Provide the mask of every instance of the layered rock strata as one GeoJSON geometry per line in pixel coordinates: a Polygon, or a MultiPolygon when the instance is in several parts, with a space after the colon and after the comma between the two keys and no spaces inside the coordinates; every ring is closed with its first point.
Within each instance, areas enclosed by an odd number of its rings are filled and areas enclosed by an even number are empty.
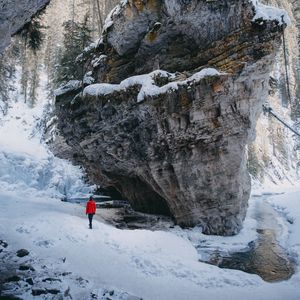
{"type": "MultiPolygon", "coordinates": [[[[274,19],[270,16],[282,14],[278,10],[261,18],[255,18],[258,8],[248,1],[199,1],[159,0],[139,1],[132,0],[123,2],[108,18],[104,37],[90,60],[94,67],[93,74],[97,81],[105,83],[88,86],[84,91],[74,89],[58,96],[56,100],[59,132],[73,152],[71,159],[85,167],[91,179],[103,186],[112,186],[128,198],[134,208],[146,212],[170,214],[179,225],[188,226],[201,225],[205,234],[233,235],[240,230],[245,216],[250,190],[250,179],[245,166],[245,146],[253,138],[256,121],[261,110],[261,105],[267,95],[267,85],[276,50],[279,46],[282,27],[281,18],[274,19]],[[144,75],[129,77],[138,74],[147,73],[159,67],[175,74],[159,71],[144,75]],[[206,67],[218,68],[219,72],[206,67]]],[[[61,144],[57,142],[56,149],[58,153],[61,144]]]]}
{"type": "Polygon", "coordinates": [[[51,0],[0,0],[0,54],[4,49],[9,44],[11,36],[15,34],[19,30],[28,22],[30,21],[31,17],[39,11],[46,6],[46,5],[51,0]]]}

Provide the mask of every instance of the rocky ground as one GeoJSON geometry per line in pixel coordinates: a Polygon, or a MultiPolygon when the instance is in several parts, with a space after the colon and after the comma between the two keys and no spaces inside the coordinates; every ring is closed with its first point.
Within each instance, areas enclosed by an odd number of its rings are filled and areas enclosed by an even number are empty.
{"type": "MultiPolygon", "coordinates": [[[[0,299],[23,299],[24,293],[27,295],[26,298],[31,294],[33,296],[43,296],[42,299],[72,299],[70,288],[65,288],[63,282],[65,278],[71,279],[73,275],[69,272],[57,272],[52,269],[51,263],[45,264],[41,261],[32,253],[25,249],[20,249],[17,251],[11,246],[1,239],[0,244],[0,259],[1,263],[0,288],[0,299]]],[[[78,285],[84,286],[87,282],[82,278],[74,278],[78,283],[78,285]]],[[[61,263],[65,262],[62,257],[61,263]]]]}
{"type": "Polygon", "coordinates": [[[174,228],[175,225],[173,220],[169,217],[161,215],[157,215],[142,213],[133,210],[129,204],[125,202],[122,203],[117,201],[109,201],[105,202],[96,204],[98,206],[96,218],[102,221],[104,221],[120,229],[138,229],[161,230],[165,230],[170,228],[174,228]]]}
{"type": "Polygon", "coordinates": [[[125,292],[121,292],[113,289],[102,288],[88,292],[89,288],[89,281],[71,272],[65,271],[63,266],[66,261],[65,257],[55,260],[51,259],[46,262],[36,256],[26,249],[22,249],[16,250],[5,241],[0,240],[0,300],[17,300],[40,299],[49,300],[76,299],[72,294],[72,290],[70,286],[75,286],[80,289],[85,294],[84,299],[92,299],[115,300],[119,299],[130,300],[136,300],[141,299],[125,292]],[[56,269],[59,264],[63,268],[56,269]]]}

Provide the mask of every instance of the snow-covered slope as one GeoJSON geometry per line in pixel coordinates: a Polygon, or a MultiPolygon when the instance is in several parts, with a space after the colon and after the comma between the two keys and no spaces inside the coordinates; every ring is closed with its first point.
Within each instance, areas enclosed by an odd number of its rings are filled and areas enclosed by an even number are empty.
{"type": "Polygon", "coordinates": [[[29,108],[27,104],[20,102],[13,102],[10,107],[8,113],[0,122],[0,182],[1,190],[11,190],[22,193],[33,189],[49,196],[51,195],[60,197],[71,196],[72,194],[81,192],[86,194],[91,189],[83,181],[83,173],[78,167],[74,167],[71,163],[57,158],[49,151],[47,147],[42,141],[42,128],[37,127],[41,124],[46,112],[44,110],[47,106],[47,99],[45,104],[43,101],[34,108],[29,108]]]}
{"type": "MultiPolygon", "coordinates": [[[[89,231],[83,207],[68,203],[63,203],[58,200],[40,196],[35,193],[19,195],[14,191],[6,192],[1,191],[0,196],[0,228],[1,238],[7,241],[12,251],[22,248],[29,249],[30,257],[18,259],[20,263],[29,261],[36,271],[33,288],[42,287],[42,280],[50,276],[63,281],[59,283],[52,283],[51,287],[59,287],[62,292],[68,290],[73,299],[92,299],[91,293],[95,294],[94,299],[107,299],[101,295],[105,289],[116,291],[112,299],[131,299],[127,295],[135,295],[150,300],[168,299],[189,300],[202,298],[207,299],[247,299],[280,300],[284,299],[299,300],[299,290],[300,276],[298,271],[289,281],[278,283],[266,283],[257,276],[248,274],[240,271],[221,269],[198,261],[197,253],[190,240],[198,239],[203,241],[203,248],[205,243],[219,245],[219,249],[243,248],[253,237],[255,226],[254,219],[248,218],[244,230],[237,237],[204,237],[197,228],[192,231],[183,231],[176,228],[171,232],[140,230],[119,230],[103,223],[101,219],[94,220],[94,229],[89,231]],[[42,264],[47,266],[47,272],[41,268],[42,264]],[[61,275],[68,273],[72,275],[61,275]]],[[[295,254],[299,255],[299,233],[295,229],[298,221],[298,213],[293,212],[295,226],[291,225],[290,229],[294,232],[293,239],[288,242],[295,254]]],[[[23,289],[22,299],[51,299],[33,297],[30,290],[23,289]]],[[[295,204],[287,202],[293,209],[300,206],[295,204]]],[[[282,206],[288,206],[285,202],[281,201],[282,206]]]]}

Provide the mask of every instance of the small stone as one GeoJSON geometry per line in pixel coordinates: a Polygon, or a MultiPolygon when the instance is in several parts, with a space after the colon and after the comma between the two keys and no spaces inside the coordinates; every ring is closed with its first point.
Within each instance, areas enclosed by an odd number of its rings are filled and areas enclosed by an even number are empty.
{"type": "Polygon", "coordinates": [[[61,279],[55,278],[46,278],[41,281],[46,282],[55,282],[56,281],[61,282],[61,279]]]}
{"type": "Polygon", "coordinates": [[[47,294],[48,293],[47,290],[43,289],[32,289],[32,295],[34,296],[38,296],[43,294],[47,294]]]}
{"type": "Polygon", "coordinates": [[[29,255],[29,251],[25,249],[21,249],[17,251],[17,256],[19,257],[23,257],[29,255]]]}
{"type": "Polygon", "coordinates": [[[20,267],[19,265],[19,270],[22,271],[27,271],[28,270],[35,271],[35,270],[32,266],[26,265],[21,265],[20,267]]]}
{"type": "Polygon", "coordinates": [[[51,294],[56,294],[60,293],[60,290],[56,289],[47,289],[46,291],[51,294]]]}
{"type": "Polygon", "coordinates": [[[64,292],[64,297],[71,297],[72,298],[70,294],[70,287],[68,287],[64,292]]]}
{"type": "Polygon", "coordinates": [[[2,240],[0,240],[0,246],[3,246],[1,247],[6,248],[8,245],[8,243],[2,240]]]}
{"type": "Polygon", "coordinates": [[[91,293],[91,298],[93,299],[97,299],[97,295],[95,293],[91,293]]]}
{"type": "Polygon", "coordinates": [[[31,285],[35,284],[34,283],[32,278],[28,278],[27,280],[26,278],[26,282],[31,285]]]}
{"type": "Polygon", "coordinates": [[[15,296],[7,295],[5,296],[0,296],[0,300],[22,300],[22,299],[15,296]]]}
{"type": "Polygon", "coordinates": [[[6,279],[5,282],[16,282],[21,280],[21,278],[19,276],[15,275],[13,276],[12,276],[6,279]]]}

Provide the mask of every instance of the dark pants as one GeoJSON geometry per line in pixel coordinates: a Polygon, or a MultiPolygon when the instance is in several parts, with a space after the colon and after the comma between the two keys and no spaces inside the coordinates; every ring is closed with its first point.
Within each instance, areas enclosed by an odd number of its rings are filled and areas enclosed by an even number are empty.
{"type": "Polygon", "coordinates": [[[94,214],[88,214],[89,222],[89,228],[92,229],[92,221],[94,214]]]}

